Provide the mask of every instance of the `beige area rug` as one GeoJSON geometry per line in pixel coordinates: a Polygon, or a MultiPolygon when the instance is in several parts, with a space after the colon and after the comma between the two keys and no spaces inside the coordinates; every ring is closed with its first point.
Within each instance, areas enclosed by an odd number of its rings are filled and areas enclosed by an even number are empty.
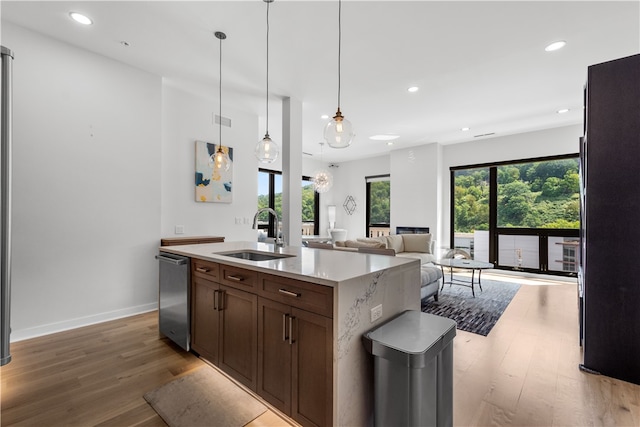
{"type": "Polygon", "coordinates": [[[265,406],[226,377],[211,367],[203,367],[193,373],[177,379],[149,392],[145,393],[144,398],[170,427],[195,427],[199,426],[216,427],[230,427],[243,426],[258,417],[267,410],[265,406]]]}

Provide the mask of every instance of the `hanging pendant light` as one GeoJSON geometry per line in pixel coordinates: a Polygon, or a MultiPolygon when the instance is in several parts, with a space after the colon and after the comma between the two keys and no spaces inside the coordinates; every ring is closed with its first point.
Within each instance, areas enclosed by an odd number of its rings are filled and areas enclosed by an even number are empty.
{"type": "MultiPolygon", "coordinates": [[[[314,191],[318,193],[324,193],[328,191],[332,187],[333,183],[333,178],[332,174],[328,171],[324,169],[321,169],[314,172],[312,180],[313,184],[314,191]]],[[[321,163],[322,161],[322,150],[324,143],[320,142],[321,150],[321,163]]]]}
{"type": "Polygon", "coordinates": [[[350,146],[354,137],[353,128],[351,122],[345,119],[340,110],[341,75],[341,0],[339,0],[339,4],[338,25],[339,29],[338,58],[338,105],[336,114],[330,122],[326,126],[324,130],[324,137],[329,146],[333,148],[345,148],[350,146]]]}
{"type": "Polygon", "coordinates": [[[230,170],[230,160],[228,154],[228,149],[223,149],[221,132],[222,133],[222,90],[222,40],[226,39],[226,34],[222,32],[215,32],[215,37],[219,39],[220,43],[219,56],[220,54],[219,63],[219,139],[218,150],[209,158],[209,163],[214,169],[226,171],[230,170]]]}
{"type": "Polygon", "coordinates": [[[269,91],[269,18],[269,4],[275,0],[263,0],[267,5],[267,24],[266,26],[267,30],[266,41],[267,46],[266,53],[267,51],[266,72],[266,130],[264,138],[258,142],[255,148],[255,157],[262,163],[273,163],[277,158],[279,154],[279,146],[270,138],[268,130],[269,120],[269,103],[268,99],[269,91]]]}

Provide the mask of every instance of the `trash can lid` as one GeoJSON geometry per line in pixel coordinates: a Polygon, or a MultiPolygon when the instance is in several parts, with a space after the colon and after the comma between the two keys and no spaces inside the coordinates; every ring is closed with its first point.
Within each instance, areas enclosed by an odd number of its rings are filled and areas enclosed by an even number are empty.
{"type": "Polygon", "coordinates": [[[438,353],[452,341],[456,334],[456,322],[450,319],[418,311],[408,310],[375,329],[365,334],[364,338],[370,341],[369,350],[373,355],[396,361],[411,366],[424,366],[428,360],[436,357],[438,353]]]}

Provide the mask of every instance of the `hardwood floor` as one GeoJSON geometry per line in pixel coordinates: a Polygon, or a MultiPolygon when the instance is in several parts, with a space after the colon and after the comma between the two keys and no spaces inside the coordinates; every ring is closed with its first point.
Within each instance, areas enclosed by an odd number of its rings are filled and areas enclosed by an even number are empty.
{"type": "MultiPolygon", "coordinates": [[[[559,283],[527,279],[487,338],[459,330],[454,342],[454,423],[461,426],[486,425],[586,426],[594,425],[640,426],[640,386],[579,371],[581,352],[578,342],[576,283],[559,283]]],[[[164,422],[142,397],[144,393],[202,366],[204,362],[159,337],[157,330],[157,312],[140,315],[12,344],[13,362],[0,369],[0,425],[57,426],[163,426],[164,422]]],[[[269,411],[248,425],[256,427],[288,425],[287,421],[269,411]]],[[[514,277],[505,277],[506,281],[515,281],[514,277]]]]}
{"type": "MultiPolygon", "coordinates": [[[[573,426],[640,426],[640,386],[606,377],[583,373],[577,368],[583,359],[578,341],[579,334],[576,283],[559,282],[524,279],[522,286],[487,338],[459,330],[454,342],[454,421],[456,425],[573,426]]],[[[512,275],[501,280],[516,281],[512,275]]],[[[502,278],[495,274],[493,280],[502,278]]]]}

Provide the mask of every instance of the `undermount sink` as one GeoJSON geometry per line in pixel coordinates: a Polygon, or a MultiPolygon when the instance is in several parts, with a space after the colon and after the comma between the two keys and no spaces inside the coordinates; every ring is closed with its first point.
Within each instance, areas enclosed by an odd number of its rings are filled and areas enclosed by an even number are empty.
{"type": "Polygon", "coordinates": [[[222,253],[215,253],[218,255],[222,255],[246,260],[255,261],[265,261],[278,259],[283,258],[292,257],[296,255],[280,254],[269,252],[250,250],[244,250],[242,251],[222,253]]]}

